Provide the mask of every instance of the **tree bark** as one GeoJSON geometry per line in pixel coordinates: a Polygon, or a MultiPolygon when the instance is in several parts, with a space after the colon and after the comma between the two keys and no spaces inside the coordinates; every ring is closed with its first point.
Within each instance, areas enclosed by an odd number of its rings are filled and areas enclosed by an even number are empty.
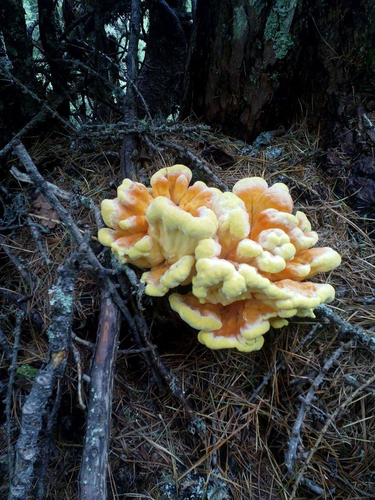
{"type": "Polygon", "coordinates": [[[96,350],[90,374],[91,381],[89,391],[88,413],[86,427],[85,444],[83,449],[79,488],[79,500],[107,500],[107,475],[109,440],[111,425],[113,382],[115,366],[117,356],[118,338],[120,327],[120,311],[116,305],[106,293],[102,292],[100,320],[96,350]]]}
{"type": "Polygon", "coordinates": [[[0,92],[1,96],[0,107],[0,148],[10,140],[13,133],[17,131],[31,119],[39,110],[38,104],[31,96],[24,93],[9,77],[9,72],[32,91],[38,93],[39,88],[34,69],[32,55],[32,48],[28,37],[22,0],[2,0],[0,10],[0,31],[3,36],[4,46],[0,43],[0,92]]]}
{"type": "MultiPolygon", "coordinates": [[[[186,38],[182,21],[186,14],[180,0],[153,0],[150,4],[149,18],[150,22],[147,44],[147,49],[140,76],[139,88],[147,104],[151,117],[159,116],[166,119],[172,112],[176,110],[182,96],[182,85],[186,52],[186,38]]],[[[144,109],[140,114],[145,114],[144,109]]]]}
{"type": "Polygon", "coordinates": [[[358,3],[353,0],[341,0],[335,3],[306,0],[255,0],[245,3],[240,0],[225,0],[218,9],[216,0],[198,0],[196,16],[196,30],[189,69],[190,80],[187,84],[182,115],[187,116],[192,113],[210,123],[220,125],[224,131],[244,139],[252,139],[262,131],[274,129],[281,125],[290,125],[299,114],[308,115],[314,125],[321,121],[330,130],[332,117],[337,114],[340,98],[343,93],[347,95],[355,91],[368,92],[374,79],[375,71],[373,47],[375,28],[375,5],[369,0],[358,3]]]}
{"type": "Polygon", "coordinates": [[[53,0],[38,0],[39,23],[40,37],[44,52],[49,65],[52,79],[52,85],[56,96],[67,95],[57,110],[60,115],[67,118],[70,113],[70,105],[68,95],[68,91],[69,73],[66,67],[62,67],[58,60],[63,58],[64,52],[59,39],[60,27],[57,22],[55,10],[56,4],[53,0]]]}

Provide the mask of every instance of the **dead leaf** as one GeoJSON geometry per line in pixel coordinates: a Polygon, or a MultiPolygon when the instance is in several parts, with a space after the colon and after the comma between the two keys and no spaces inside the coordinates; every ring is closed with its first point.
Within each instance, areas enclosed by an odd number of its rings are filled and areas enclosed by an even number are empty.
{"type": "Polygon", "coordinates": [[[33,208],[36,215],[43,217],[39,222],[50,229],[54,229],[58,224],[55,220],[58,220],[58,216],[56,212],[46,200],[44,196],[40,193],[36,199],[32,203],[33,208]]]}

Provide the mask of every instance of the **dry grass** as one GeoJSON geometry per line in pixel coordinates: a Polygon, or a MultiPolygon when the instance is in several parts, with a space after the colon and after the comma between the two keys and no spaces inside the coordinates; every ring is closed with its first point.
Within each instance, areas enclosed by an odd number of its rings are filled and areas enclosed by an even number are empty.
{"type": "MultiPolygon", "coordinates": [[[[209,499],[288,499],[294,486],[284,464],[284,456],[300,403],[299,397],[305,395],[323,363],[340,344],[339,333],[335,326],[323,324],[302,348],[301,343],[315,323],[300,318],[284,329],[267,334],[264,348],[257,353],[245,354],[234,351],[210,351],[196,342],[196,333],[178,322],[162,301],[148,302],[148,321],[165,362],[206,427],[206,443],[191,433],[183,409],[167,389],[160,393],[139,356],[119,356],[115,379],[109,477],[112,498],[173,499],[201,499],[206,491],[209,499]],[[251,395],[269,372],[270,380],[255,399],[251,395]]],[[[372,333],[375,319],[375,248],[359,216],[333,194],[334,180],[326,177],[319,166],[319,137],[311,136],[302,125],[298,130],[291,131],[251,156],[243,143],[203,130],[181,134],[164,134],[164,139],[189,149],[199,157],[202,149],[213,146],[234,157],[232,164],[224,169],[211,165],[216,174],[230,186],[240,178],[247,176],[261,176],[271,183],[284,181],[290,188],[297,208],[305,211],[320,236],[320,245],[334,247],[343,257],[343,264],[327,276],[318,277],[335,285],[337,297],[332,307],[346,319],[372,333]]],[[[372,498],[375,485],[375,453],[374,386],[346,408],[326,433],[305,474],[327,492],[335,487],[334,499],[372,498]]],[[[114,165],[106,157],[106,151],[119,151],[119,144],[98,144],[95,153],[79,153],[70,149],[64,140],[37,144],[30,152],[48,179],[66,190],[75,190],[98,201],[113,196],[118,174],[118,161],[114,165]]],[[[300,469],[330,415],[356,389],[351,383],[366,381],[374,372],[374,355],[355,343],[327,375],[305,420],[296,471],[300,469]]],[[[75,499],[85,419],[84,412],[77,406],[77,372],[71,361],[55,435],[56,448],[51,459],[47,498],[75,499]]],[[[47,292],[54,283],[57,267],[69,253],[72,243],[65,227],[58,225],[42,239],[53,265],[48,267],[43,263],[27,228],[8,234],[6,243],[24,263],[34,280],[31,303],[48,325],[50,312],[47,292]]],[[[81,274],[77,288],[74,333],[87,340],[94,342],[98,313],[98,290],[86,274],[81,274]]],[[[39,368],[45,359],[47,347],[46,337],[25,321],[18,364],[39,368]]],[[[155,153],[146,148],[142,153],[152,158],[140,170],[141,180],[161,166],[173,164],[178,154],[171,150],[155,153]]],[[[1,262],[2,286],[21,294],[28,293],[17,272],[4,256],[1,262]]],[[[26,377],[19,377],[12,397],[14,426],[19,425],[22,403],[31,386],[26,377]]],[[[96,231],[92,213],[77,204],[70,207],[80,228],[96,231]]],[[[2,329],[8,333],[13,329],[13,306],[7,301],[2,302],[2,329]]],[[[78,343],[85,374],[89,372],[91,349],[78,343]]],[[[296,499],[319,498],[301,486],[296,499]]],[[[9,189],[14,195],[28,189],[10,180],[9,189]]],[[[121,335],[121,348],[132,347],[132,342],[124,329],[121,335]]],[[[4,443],[0,455],[7,453],[4,443]]],[[[93,236],[93,245],[101,251],[93,236]]]]}

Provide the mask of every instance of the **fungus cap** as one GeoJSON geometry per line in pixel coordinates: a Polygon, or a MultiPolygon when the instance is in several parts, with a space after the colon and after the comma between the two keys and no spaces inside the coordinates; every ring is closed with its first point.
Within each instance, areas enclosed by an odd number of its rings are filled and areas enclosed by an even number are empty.
{"type": "Polygon", "coordinates": [[[198,340],[212,349],[233,348],[247,352],[261,348],[264,341],[263,335],[272,327],[279,328],[286,325],[291,316],[314,317],[313,309],[320,304],[334,300],[334,288],[330,285],[304,281],[321,272],[327,272],[338,266],[341,261],[339,254],[331,248],[313,248],[319,237],[302,211],[293,214],[293,202],[287,186],[279,182],[269,187],[264,179],[257,177],[242,179],[235,184],[232,191],[224,193],[199,181],[190,186],[192,174],[189,168],[183,165],[176,165],[159,170],[152,176],[150,188],[126,178],[118,188],[116,199],[102,201],[102,216],[107,227],[100,230],[98,238],[103,245],[111,247],[114,256],[122,263],[129,263],[148,270],[142,274],[142,281],[146,284],[145,293],[154,297],[162,296],[180,285],[191,285],[191,292],[186,295],[174,293],[168,298],[171,306],[187,324],[199,331],[198,340]]]}

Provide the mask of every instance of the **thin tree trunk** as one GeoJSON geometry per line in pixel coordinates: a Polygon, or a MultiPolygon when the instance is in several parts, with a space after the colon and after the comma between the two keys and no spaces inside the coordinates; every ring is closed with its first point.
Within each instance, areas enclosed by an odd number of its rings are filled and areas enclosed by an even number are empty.
{"type": "MultiPolygon", "coordinates": [[[[55,10],[56,4],[53,0],[38,0],[39,21],[40,37],[45,55],[50,67],[52,80],[52,84],[54,91],[57,96],[67,94],[68,90],[69,73],[66,66],[62,67],[58,61],[63,58],[64,53],[60,42],[58,36],[60,28],[56,20],[56,14],[55,10]]],[[[57,110],[60,115],[64,117],[68,117],[70,113],[70,105],[68,95],[67,95],[57,110]]]]}
{"type": "Polygon", "coordinates": [[[140,76],[139,88],[146,102],[151,116],[158,116],[166,118],[176,109],[176,105],[180,103],[182,95],[182,85],[187,46],[185,34],[181,20],[185,14],[181,7],[180,2],[175,0],[152,0],[150,7],[150,25],[148,33],[148,45],[140,76]]]}
{"type": "MultiPolygon", "coordinates": [[[[126,59],[127,69],[127,85],[126,94],[124,102],[124,120],[131,125],[135,125],[138,118],[136,86],[138,82],[138,48],[140,32],[141,15],[140,6],[140,0],[131,0],[131,12],[130,33],[128,51],[126,59]]],[[[127,134],[124,138],[121,153],[121,162],[120,173],[122,178],[127,177],[132,178],[136,178],[136,165],[134,155],[137,145],[137,138],[136,134],[127,134]]]]}
{"type": "Polygon", "coordinates": [[[0,10],[0,31],[3,36],[4,46],[0,43],[0,115],[0,148],[10,140],[12,133],[16,132],[30,120],[39,110],[38,103],[29,95],[24,93],[10,78],[9,72],[32,91],[38,93],[40,87],[37,82],[32,59],[32,48],[28,37],[22,0],[2,0],[0,10]]]}

